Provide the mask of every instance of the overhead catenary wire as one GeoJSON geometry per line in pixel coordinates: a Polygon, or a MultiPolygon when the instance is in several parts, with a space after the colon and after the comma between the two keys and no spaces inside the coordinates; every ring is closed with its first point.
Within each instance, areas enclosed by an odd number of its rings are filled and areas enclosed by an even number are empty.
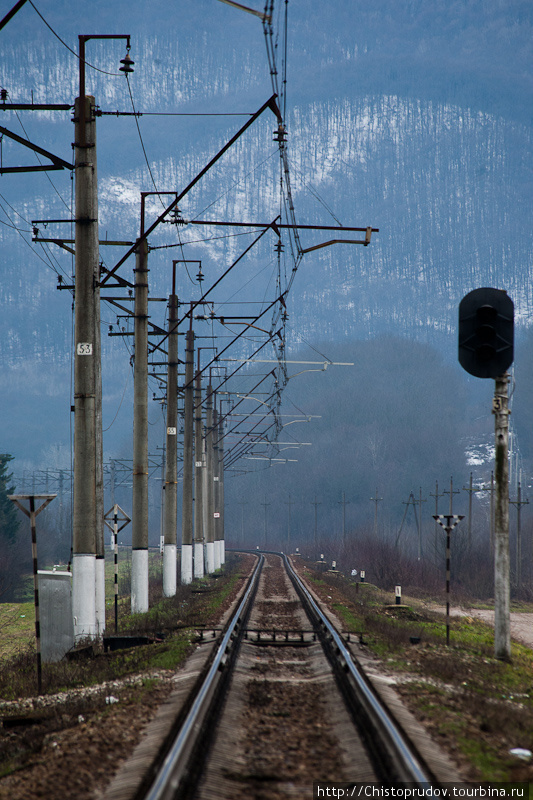
{"type": "MultiPolygon", "coordinates": [[[[29,3],[45,25],[62,45],[79,61],[80,57],[59,35],[44,17],[31,0],[29,0],[29,3]]],[[[122,75],[118,72],[110,72],[97,67],[89,62],[85,60],[85,66],[96,71],[109,76],[122,77],[122,75]]]]}

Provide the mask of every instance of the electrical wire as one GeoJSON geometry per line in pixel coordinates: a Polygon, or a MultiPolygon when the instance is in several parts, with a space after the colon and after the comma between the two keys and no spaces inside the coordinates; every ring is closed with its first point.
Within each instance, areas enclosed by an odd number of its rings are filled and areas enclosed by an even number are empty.
{"type": "MultiPolygon", "coordinates": [[[[232,234],[228,234],[206,238],[191,240],[187,240],[183,242],[183,245],[208,243],[213,241],[238,237],[239,236],[247,236],[257,234],[261,229],[254,228],[248,231],[232,234]]],[[[182,246],[181,241],[179,243],[155,246],[150,246],[150,251],[162,250],[182,246]]]]}
{"type": "MultiPolygon", "coordinates": [[[[29,3],[45,25],[64,47],[80,62],[80,56],[62,39],[47,21],[37,8],[33,2],[29,0],[29,3]]],[[[86,66],[96,71],[109,76],[121,77],[120,73],[110,72],[106,71],[95,66],[89,62],[85,61],[86,66]]]]}
{"type": "Polygon", "coordinates": [[[294,164],[293,162],[290,162],[293,170],[298,173],[302,182],[305,187],[312,195],[324,208],[340,227],[343,227],[342,223],[334,213],[330,207],[319,193],[318,190],[309,183],[304,180],[303,174],[294,164]]]}
{"type": "MultiPolygon", "coordinates": [[[[12,219],[6,210],[0,202],[0,208],[6,216],[11,223],[12,226],[16,231],[20,237],[24,242],[32,251],[36,257],[44,263],[48,267],[52,268],[54,272],[58,273],[53,266],[41,255],[37,252],[30,242],[28,242],[23,233],[14,223],[12,219]]],[[[2,195],[0,195],[1,198],[4,199],[2,195]]]]}
{"type": "Polygon", "coordinates": [[[121,409],[126,393],[127,388],[129,383],[130,373],[131,370],[128,370],[126,377],[126,381],[121,399],[118,408],[114,417],[112,421],[108,427],[104,428],[102,432],[104,433],[110,430],[117,418],[121,409]]]}

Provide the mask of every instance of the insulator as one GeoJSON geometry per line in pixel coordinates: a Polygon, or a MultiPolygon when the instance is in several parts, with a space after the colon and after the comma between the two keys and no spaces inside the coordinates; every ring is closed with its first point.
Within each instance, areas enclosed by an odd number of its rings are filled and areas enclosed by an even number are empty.
{"type": "Polygon", "coordinates": [[[284,125],[280,124],[277,130],[273,132],[274,134],[273,141],[282,143],[286,141],[287,132],[284,125]]]}
{"type": "Polygon", "coordinates": [[[131,58],[128,51],[125,57],[119,62],[123,65],[118,69],[126,74],[133,73],[133,64],[135,63],[131,58]]]}

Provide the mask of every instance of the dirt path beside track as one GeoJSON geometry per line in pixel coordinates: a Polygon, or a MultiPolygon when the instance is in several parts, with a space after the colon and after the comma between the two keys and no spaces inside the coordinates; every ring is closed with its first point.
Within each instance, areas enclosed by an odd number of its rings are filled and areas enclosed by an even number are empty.
{"type": "MultiPolygon", "coordinates": [[[[533,648],[533,613],[529,613],[511,612],[510,616],[511,624],[511,636],[527,646],[533,648]]],[[[453,616],[471,617],[483,620],[489,624],[494,625],[494,610],[459,607],[452,607],[449,613],[453,616]]],[[[435,609],[441,613],[445,613],[445,608],[440,606],[435,609]]]]}

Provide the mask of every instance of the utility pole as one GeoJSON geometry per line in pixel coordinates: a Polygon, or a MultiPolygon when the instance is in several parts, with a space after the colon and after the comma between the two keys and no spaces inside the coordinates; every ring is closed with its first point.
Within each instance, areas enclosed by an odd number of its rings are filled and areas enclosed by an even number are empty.
{"type": "Polygon", "coordinates": [[[315,493],[315,498],[314,502],[310,503],[314,506],[314,539],[315,551],[317,547],[317,508],[321,503],[317,502],[316,495],[315,493]]]}
{"type": "Polygon", "coordinates": [[[509,413],[508,408],[508,374],[505,373],[495,379],[495,391],[493,403],[493,412],[495,416],[495,481],[496,489],[494,527],[495,565],[495,584],[494,588],[495,606],[495,657],[508,662],[511,658],[510,625],[510,575],[509,552],[509,486],[508,441],[509,413]]]}
{"type": "Polygon", "coordinates": [[[444,492],[441,494],[439,494],[439,482],[435,480],[435,494],[429,493],[429,496],[435,498],[435,514],[432,516],[435,521],[435,541],[434,545],[435,555],[437,554],[437,529],[438,523],[436,518],[439,514],[439,497],[444,497],[444,492]]]}
{"type": "Polygon", "coordinates": [[[213,521],[215,554],[215,562],[218,569],[222,565],[221,552],[220,511],[220,491],[219,436],[219,418],[215,394],[213,407],[213,497],[214,501],[213,512],[213,521]]]}
{"type": "Polygon", "coordinates": [[[238,501],[238,504],[241,505],[241,545],[244,545],[244,506],[248,504],[246,501],[238,501]]]}
{"type": "MultiPolygon", "coordinates": [[[[450,593],[451,571],[451,533],[454,529],[465,516],[460,515],[434,515],[435,521],[443,527],[446,533],[446,645],[449,646],[450,642],[450,593]]],[[[452,498],[451,493],[449,498],[452,498]]]]}
{"type": "Polygon", "coordinates": [[[517,492],[517,500],[508,502],[517,507],[517,527],[516,550],[516,582],[517,590],[520,590],[521,586],[521,574],[522,552],[521,529],[521,506],[529,503],[529,499],[523,500],[521,498],[521,483],[518,481],[517,492]]]}
{"type": "MultiPolygon", "coordinates": [[[[75,638],[94,637],[102,631],[105,618],[104,570],[105,562],[103,556],[104,532],[101,403],[100,288],[95,107],[94,97],[85,95],[85,43],[91,39],[126,39],[129,52],[130,35],[79,35],[79,94],[74,106],[75,196],[75,296],[74,409],[75,415],[74,434],[73,541],[73,610],[75,638]]],[[[131,72],[131,60],[127,54],[120,71],[131,72]]]]}
{"type": "Polygon", "coordinates": [[[287,553],[290,553],[291,529],[291,508],[294,503],[291,498],[290,492],[288,496],[289,497],[288,501],[285,501],[285,503],[288,507],[288,516],[287,537],[287,553]]]}
{"type": "Polygon", "coordinates": [[[375,503],[374,520],[374,537],[377,537],[378,525],[378,504],[383,498],[378,498],[378,490],[376,487],[375,497],[369,499],[375,503]]]}
{"type": "Polygon", "coordinates": [[[419,527],[418,534],[419,532],[418,541],[418,560],[420,560],[422,556],[422,503],[427,501],[422,499],[422,490],[419,486],[419,527]]]}
{"type": "MultiPolygon", "coordinates": [[[[75,102],[75,301],[74,409],[75,413],[74,432],[73,553],[73,608],[75,639],[97,636],[96,609],[96,591],[97,465],[96,409],[97,379],[96,363],[100,358],[96,331],[99,326],[99,301],[98,215],[97,198],[95,102],[93,97],[84,97],[84,89],[75,102]]],[[[80,38],[80,64],[82,59],[80,38]]]]}
{"type": "Polygon", "coordinates": [[[203,510],[205,502],[203,488],[203,473],[205,469],[203,458],[202,425],[202,396],[200,362],[200,348],[197,348],[197,370],[195,378],[194,411],[194,435],[195,469],[194,483],[195,499],[194,522],[194,578],[199,579],[204,577],[204,539],[203,510]]]}
{"type": "Polygon", "coordinates": [[[147,264],[148,254],[148,242],[144,237],[144,197],[141,193],[141,215],[140,238],[136,254],[134,301],[134,379],[132,501],[132,544],[131,607],[132,613],[145,613],[149,606],[148,576],[149,572],[148,565],[148,268],[147,264]]]}
{"type": "Polygon", "coordinates": [[[219,520],[220,542],[220,559],[221,565],[225,565],[225,500],[224,452],[224,427],[222,413],[219,415],[218,432],[218,447],[219,469],[218,473],[219,477],[219,510],[220,516],[219,520]]]}
{"type": "Polygon", "coordinates": [[[398,547],[400,537],[402,532],[404,523],[410,506],[412,503],[415,522],[418,532],[418,536],[420,539],[420,530],[416,510],[416,502],[413,491],[411,491],[407,502],[402,502],[406,506],[402,520],[402,522],[398,534],[396,538],[395,547],[398,547]]]}
{"type": "Polygon", "coordinates": [[[459,494],[461,490],[453,490],[453,475],[450,478],[450,490],[443,490],[443,494],[449,494],[450,498],[449,503],[449,514],[452,515],[453,513],[453,494],[459,494]]]}
{"type": "Polygon", "coordinates": [[[206,429],[205,436],[206,458],[206,475],[207,479],[206,484],[206,508],[207,512],[206,517],[206,540],[207,572],[210,574],[214,573],[218,567],[216,560],[214,537],[214,500],[213,491],[214,487],[213,474],[213,392],[211,382],[207,386],[206,409],[206,429]]]}
{"type": "Polygon", "coordinates": [[[490,490],[490,549],[491,555],[494,555],[495,541],[495,488],[494,471],[491,471],[490,490]]]}
{"type": "Polygon", "coordinates": [[[156,449],[161,450],[162,454],[161,461],[161,476],[160,481],[161,481],[160,504],[160,543],[159,550],[162,557],[164,556],[164,515],[165,481],[165,470],[166,438],[162,447],[156,447],[156,449]]]}
{"type": "Polygon", "coordinates": [[[184,427],[183,450],[183,486],[182,519],[181,570],[181,584],[190,584],[193,578],[193,440],[194,410],[193,406],[194,396],[194,333],[192,329],[192,314],[191,312],[189,329],[186,334],[185,382],[184,387],[184,427]]]}
{"type": "Polygon", "coordinates": [[[265,494],[265,502],[260,504],[264,507],[264,546],[266,550],[267,542],[267,509],[270,504],[271,503],[267,503],[267,497],[265,494]]]}
{"type": "Polygon", "coordinates": [[[175,292],[175,266],[173,266],[172,291],[169,300],[167,386],[165,486],[164,501],[164,527],[163,531],[164,541],[163,564],[163,593],[165,597],[175,596],[177,580],[177,383],[178,361],[178,298],[175,292]]]}
{"type": "Polygon", "coordinates": [[[472,538],[472,498],[473,492],[478,490],[473,488],[473,475],[470,471],[469,488],[463,486],[463,490],[469,492],[469,501],[468,524],[468,551],[471,552],[472,538]]]}
{"type": "Polygon", "coordinates": [[[111,458],[110,463],[110,484],[111,504],[114,505],[115,503],[115,479],[116,475],[115,460],[111,458]]]}

